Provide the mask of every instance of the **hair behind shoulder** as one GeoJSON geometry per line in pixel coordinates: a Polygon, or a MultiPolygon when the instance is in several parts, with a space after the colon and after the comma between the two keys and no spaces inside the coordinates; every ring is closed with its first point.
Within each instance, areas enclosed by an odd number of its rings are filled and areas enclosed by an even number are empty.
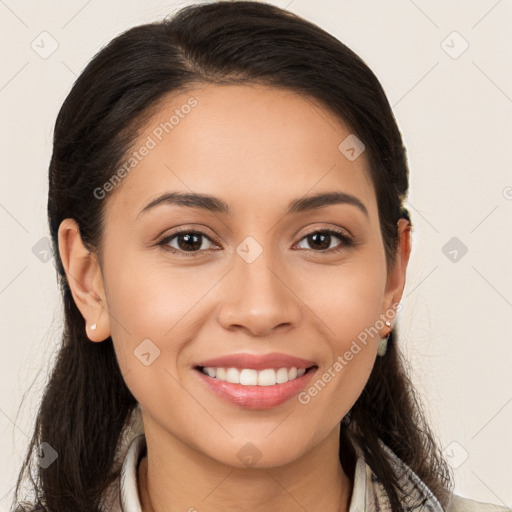
{"type": "MultiPolygon", "coordinates": [[[[64,307],[65,325],[62,342],[37,414],[33,435],[17,482],[15,501],[25,474],[29,475],[35,494],[32,512],[99,512],[103,492],[120,474],[114,463],[117,445],[136,402],[124,382],[110,338],[101,343],[91,343],[86,336],[83,318],[74,302],[59,255],[57,234],[60,223],[66,218],[76,219],[84,245],[100,254],[104,201],[96,200],[95,190],[103,186],[123,162],[144,122],[165,95],[201,84],[229,84],[260,83],[290,90],[320,102],[347,124],[365,145],[376,194],[388,270],[395,260],[397,245],[397,225],[408,189],[408,170],[405,150],[393,113],[380,83],[362,59],[329,33],[296,15],[272,5],[253,1],[224,1],[187,6],[165,20],[131,28],[113,39],[94,57],[76,81],[61,108],[56,121],[49,173],[48,218],[64,307]],[[32,463],[42,442],[48,442],[59,455],[47,469],[32,463]]],[[[376,361],[366,386],[351,410],[351,423],[341,428],[340,459],[347,429],[351,428],[361,441],[367,459],[388,492],[394,512],[402,511],[398,482],[379,443],[379,438],[407,463],[445,505],[451,487],[448,467],[424,418],[392,332],[387,353],[376,361]]]]}

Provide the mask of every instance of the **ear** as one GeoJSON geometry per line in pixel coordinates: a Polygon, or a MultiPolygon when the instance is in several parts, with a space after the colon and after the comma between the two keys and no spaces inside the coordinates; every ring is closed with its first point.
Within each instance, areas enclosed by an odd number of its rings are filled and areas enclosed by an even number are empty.
{"type": "Polygon", "coordinates": [[[85,321],[86,334],[92,342],[101,342],[110,336],[110,323],[100,265],[96,254],[87,250],[83,243],[79,230],[79,226],[74,219],[68,218],[61,222],[58,233],[59,252],[73,298],[85,321]],[[92,324],[96,324],[96,330],[91,329],[92,324]]]}
{"type": "Polygon", "coordinates": [[[383,314],[393,323],[393,319],[396,315],[396,308],[402,297],[406,279],[406,272],[411,250],[411,225],[410,221],[404,218],[400,218],[398,222],[398,234],[399,240],[397,250],[396,259],[392,267],[389,272],[385,292],[383,305],[384,309],[383,314]],[[386,314],[386,310],[389,314],[391,310],[395,311],[393,315],[386,314]]]}

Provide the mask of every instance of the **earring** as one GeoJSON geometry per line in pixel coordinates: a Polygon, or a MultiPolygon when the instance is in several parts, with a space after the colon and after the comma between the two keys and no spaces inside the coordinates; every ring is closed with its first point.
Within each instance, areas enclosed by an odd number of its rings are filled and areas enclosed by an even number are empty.
{"type": "MultiPolygon", "coordinates": [[[[388,341],[390,334],[390,333],[385,337],[380,339],[378,343],[377,354],[377,355],[381,357],[385,355],[387,348],[388,341]]],[[[391,324],[388,320],[384,323],[390,328],[391,324]]]]}
{"type": "MultiPolygon", "coordinates": [[[[95,323],[91,325],[90,329],[93,331],[95,331],[97,328],[97,323],[95,323]]],[[[100,314],[99,316],[101,316],[101,312],[100,310],[100,314]]],[[[99,317],[98,318],[99,321],[99,317]]]]}
{"type": "Polygon", "coordinates": [[[381,338],[378,343],[377,354],[377,355],[382,357],[383,356],[385,355],[387,348],[388,337],[384,337],[386,338],[381,338]]]}

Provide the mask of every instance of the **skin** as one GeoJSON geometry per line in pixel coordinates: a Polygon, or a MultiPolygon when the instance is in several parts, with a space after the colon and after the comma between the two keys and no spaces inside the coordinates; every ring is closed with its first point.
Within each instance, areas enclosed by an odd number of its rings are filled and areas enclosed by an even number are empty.
{"type": "Polygon", "coordinates": [[[378,338],[390,333],[385,325],[306,406],[294,398],[268,411],[243,409],[212,395],[192,368],[203,359],[239,352],[258,354],[280,352],[315,361],[320,377],[360,334],[401,300],[410,250],[410,225],[404,218],[398,222],[399,244],[395,265],[387,272],[374,187],[369,177],[365,152],[350,162],[337,147],[351,133],[348,126],[316,102],[291,92],[258,85],[207,86],[167,97],[133,146],[138,149],[151,132],[192,96],[199,102],[106,197],[105,233],[101,259],[84,248],[75,221],[67,218],[59,228],[59,249],[74,298],[84,318],[84,327],[91,342],[101,342],[111,335],[125,382],[141,406],[148,451],[139,468],[139,490],[144,511],[231,511],[348,511],[354,476],[342,468],[338,455],[339,423],[361,393],[375,362],[378,338]],[[161,205],[137,217],[145,205],[165,191],[207,193],[228,203],[233,213],[229,215],[175,205],[161,205]],[[368,216],[351,204],[337,204],[298,214],[285,215],[289,201],[308,195],[340,190],[358,197],[368,210],[368,216]],[[182,253],[174,254],[156,243],[179,227],[205,232],[195,256],[187,256],[178,237],[166,243],[182,253]],[[305,235],[336,227],[351,233],[356,244],[347,246],[333,234],[326,253],[305,235]],[[134,350],[147,337],[160,349],[160,355],[147,367],[134,356],[134,350]],[[264,252],[249,264],[235,250],[248,235],[255,239],[264,252]],[[248,468],[236,454],[249,442],[262,453],[258,462],[248,468]]]}

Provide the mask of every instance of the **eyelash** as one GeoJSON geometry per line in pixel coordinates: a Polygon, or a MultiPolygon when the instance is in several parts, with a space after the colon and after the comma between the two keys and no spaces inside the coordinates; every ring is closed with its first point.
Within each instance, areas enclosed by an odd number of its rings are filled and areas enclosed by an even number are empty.
{"type": "MultiPolygon", "coordinates": [[[[206,250],[192,251],[183,251],[166,245],[172,240],[181,234],[193,234],[202,236],[209,240],[209,241],[219,245],[217,241],[212,239],[203,232],[185,228],[174,232],[159,241],[156,245],[161,246],[165,250],[175,254],[179,254],[188,257],[196,257],[206,250]]],[[[337,247],[320,251],[311,250],[311,251],[322,254],[326,253],[331,254],[347,249],[353,246],[354,244],[353,240],[343,232],[343,231],[331,228],[327,228],[325,229],[318,229],[305,234],[299,241],[299,242],[312,235],[320,233],[323,234],[334,235],[340,239],[342,243],[337,247]]]]}

